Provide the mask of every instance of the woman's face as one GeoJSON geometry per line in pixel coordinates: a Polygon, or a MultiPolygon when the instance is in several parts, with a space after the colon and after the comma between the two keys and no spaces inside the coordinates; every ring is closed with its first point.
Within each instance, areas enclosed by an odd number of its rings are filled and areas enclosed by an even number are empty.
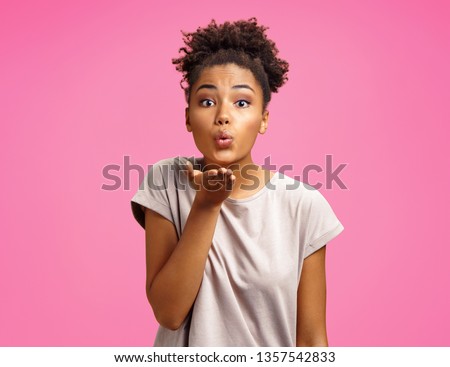
{"type": "Polygon", "coordinates": [[[186,110],[186,126],[188,131],[193,133],[195,144],[205,159],[205,164],[219,165],[225,167],[235,164],[243,165],[252,163],[251,150],[258,134],[262,134],[267,130],[268,116],[268,111],[262,112],[263,100],[262,90],[251,71],[240,67],[235,64],[227,64],[205,68],[196,83],[192,85],[189,106],[186,110]]]}

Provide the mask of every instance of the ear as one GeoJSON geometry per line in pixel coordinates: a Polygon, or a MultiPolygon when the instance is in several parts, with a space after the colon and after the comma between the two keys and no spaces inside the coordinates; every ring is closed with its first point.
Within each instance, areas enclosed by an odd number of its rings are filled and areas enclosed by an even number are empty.
{"type": "Polygon", "coordinates": [[[269,110],[265,110],[263,114],[260,126],[259,131],[260,134],[264,134],[266,132],[268,125],[269,110]]]}
{"type": "Polygon", "coordinates": [[[188,132],[192,132],[192,128],[190,124],[189,117],[189,107],[186,107],[185,112],[185,114],[186,128],[188,132]]]}

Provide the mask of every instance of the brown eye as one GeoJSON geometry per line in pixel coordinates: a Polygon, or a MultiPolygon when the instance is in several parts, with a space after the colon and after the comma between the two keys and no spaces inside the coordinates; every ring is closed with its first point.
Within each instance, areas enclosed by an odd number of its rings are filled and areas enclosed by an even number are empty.
{"type": "Polygon", "coordinates": [[[247,104],[248,105],[242,105],[241,103],[240,107],[244,107],[245,108],[249,107],[250,104],[251,103],[245,100],[238,100],[240,101],[236,102],[237,103],[243,102],[247,104]]]}
{"type": "Polygon", "coordinates": [[[209,107],[212,105],[205,105],[204,102],[209,102],[214,103],[209,99],[204,99],[200,101],[200,104],[205,107],[209,107]]]}

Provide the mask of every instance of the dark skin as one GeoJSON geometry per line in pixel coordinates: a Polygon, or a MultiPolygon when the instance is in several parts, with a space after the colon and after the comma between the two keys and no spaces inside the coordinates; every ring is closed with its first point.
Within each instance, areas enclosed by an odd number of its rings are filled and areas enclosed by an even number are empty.
{"type": "Polygon", "coordinates": [[[273,175],[273,172],[269,172],[253,162],[251,151],[258,134],[264,134],[267,129],[269,112],[267,110],[262,113],[262,90],[251,72],[232,64],[225,66],[215,66],[204,70],[199,79],[192,87],[189,106],[186,110],[186,129],[192,133],[197,147],[204,157],[205,163],[211,169],[216,169],[225,173],[228,168],[236,178],[230,197],[235,198],[243,198],[251,195],[262,188],[273,175]],[[213,137],[218,131],[228,131],[233,137],[233,142],[229,148],[218,148],[213,137]],[[241,172],[244,165],[248,169],[247,173],[255,176],[259,184],[254,190],[242,189],[243,185],[253,184],[252,180],[245,179],[241,172]],[[236,85],[245,85],[251,88],[231,88],[236,85]]]}
{"type": "MultiPolygon", "coordinates": [[[[205,69],[198,82],[194,85],[189,108],[186,112],[186,124],[188,131],[192,132],[197,146],[204,156],[206,164],[211,164],[213,168],[204,171],[195,171],[190,167],[190,177],[194,184],[199,186],[182,234],[179,239],[173,223],[150,209],[145,209],[146,247],[146,293],[157,320],[163,326],[172,330],[177,330],[185,320],[194,302],[202,282],[205,266],[212,241],[215,227],[222,203],[228,197],[241,198],[251,195],[263,187],[267,178],[266,172],[251,160],[251,150],[258,134],[263,134],[267,130],[268,112],[262,113],[262,91],[250,71],[231,65],[205,69]],[[246,183],[238,169],[230,169],[235,163],[252,165],[255,173],[261,178],[259,186],[251,191],[242,189],[239,184],[246,183]],[[218,147],[213,138],[218,129],[227,129],[234,137],[233,143],[225,149],[218,147]],[[211,190],[211,179],[217,179],[224,184],[218,189],[211,190]],[[217,89],[203,88],[197,92],[197,88],[204,84],[214,85],[217,89]],[[255,92],[249,92],[248,88],[231,88],[239,84],[248,85],[255,92]]],[[[297,346],[328,346],[325,319],[326,290],[325,285],[325,246],[304,260],[297,296],[297,346]]]]}
{"type": "MultiPolygon", "coordinates": [[[[260,86],[251,71],[232,64],[214,66],[204,70],[196,83],[192,85],[189,106],[186,110],[186,129],[193,134],[196,146],[203,155],[208,168],[208,177],[222,180],[224,189],[228,187],[228,192],[222,190],[216,194],[203,190],[204,203],[215,199],[220,204],[226,197],[243,198],[250,196],[261,189],[274,174],[253,162],[251,151],[258,135],[265,133],[268,127],[269,112],[263,109],[263,94],[260,86]],[[214,140],[215,133],[226,130],[233,135],[233,143],[227,148],[218,147],[214,140]],[[242,185],[254,183],[245,179],[241,173],[242,167],[247,165],[252,168],[251,174],[258,178],[259,185],[253,190],[244,189],[242,185]],[[237,85],[249,87],[232,88],[237,85]]],[[[325,258],[326,246],[324,246],[304,260],[297,296],[297,346],[328,346],[326,327],[326,291],[325,258]]],[[[204,182],[206,173],[190,169],[192,181],[199,183],[204,182]]]]}

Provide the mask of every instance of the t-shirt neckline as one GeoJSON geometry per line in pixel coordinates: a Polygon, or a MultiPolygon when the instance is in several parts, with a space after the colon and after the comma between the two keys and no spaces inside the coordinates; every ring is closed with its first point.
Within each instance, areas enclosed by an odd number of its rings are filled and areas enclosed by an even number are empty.
{"type": "Polygon", "coordinates": [[[225,199],[225,201],[230,203],[237,204],[248,202],[256,199],[268,191],[269,191],[269,185],[275,185],[276,179],[277,181],[279,172],[278,174],[277,170],[274,174],[266,184],[258,191],[252,195],[248,197],[237,199],[239,198],[233,198],[229,197],[225,199]]]}

